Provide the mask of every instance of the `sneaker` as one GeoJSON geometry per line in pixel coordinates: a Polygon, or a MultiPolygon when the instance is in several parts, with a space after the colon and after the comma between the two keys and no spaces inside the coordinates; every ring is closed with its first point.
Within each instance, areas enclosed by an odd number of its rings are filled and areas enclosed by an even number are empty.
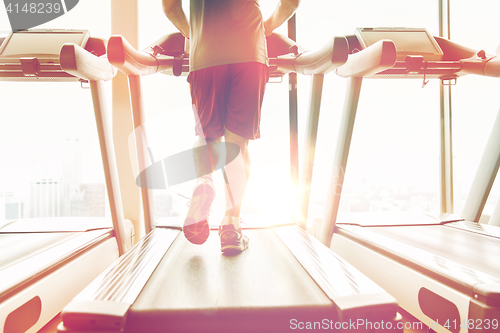
{"type": "Polygon", "coordinates": [[[230,224],[228,225],[221,225],[219,228],[219,235],[221,243],[221,250],[223,254],[230,255],[234,255],[240,253],[248,248],[249,238],[242,234],[241,228],[236,229],[234,225],[230,224]]]}
{"type": "Polygon", "coordinates": [[[210,233],[208,219],[212,203],[215,197],[215,189],[211,178],[207,177],[201,177],[199,180],[193,192],[190,203],[189,208],[183,227],[183,231],[186,238],[193,244],[203,244],[207,239],[210,233]]]}

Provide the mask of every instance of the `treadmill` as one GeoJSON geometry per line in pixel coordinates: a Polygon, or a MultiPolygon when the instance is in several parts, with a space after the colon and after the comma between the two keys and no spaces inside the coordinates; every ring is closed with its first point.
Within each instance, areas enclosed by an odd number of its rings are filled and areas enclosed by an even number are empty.
{"type": "MultiPolygon", "coordinates": [[[[36,332],[57,315],[68,302],[130,247],[130,240],[126,235],[131,233],[131,227],[126,231],[118,188],[113,152],[110,133],[107,129],[106,117],[100,101],[102,82],[114,77],[116,72],[103,56],[106,52],[106,40],[90,37],[88,30],[52,30],[34,29],[10,33],[7,37],[0,39],[0,80],[23,82],[83,82],[82,78],[65,72],[62,67],[82,70],[80,63],[85,62],[83,73],[89,74],[85,80],[90,82],[96,113],[101,150],[112,214],[112,219],[72,217],[23,219],[9,221],[0,227],[0,332],[36,332]],[[64,43],[72,43],[73,52],[59,54],[64,43]]],[[[3,96],[4,102],[8,100],[8,96],[3,96]]]]}
{"type": "MultiPolygon", "coordinates": [[[[289,332],[297,329],[372,332],[402,332],[398,306],[393,297],[386,292],[285,216],[272,222],[278,226],[244,229],[252,245],[238,256],[222,256],[216,229],[212,229],[208,241],[200,246],[188,243],[181,231],[182,220],[165,223],[156,222],[150,211],[149,190],[145,185],[142,189],[146,226],[151,230],[142,240],[68,304],[63,310],[58,332],[262,332],[289,332]]],[[[142,52],[138,52],[119,36],[112,36],[108,43],[108,56],[111,63],[129,76],[135,126],[141,126],[143,116],[140,89],[140,76],[160,72],[179,75],[188,71],[188,58],[184,50],[184,37],[178,33],[164,37],[142,52]]],[[[292,71],[322,75],[332,71],[347,61],[347,40],[342,37],[333,39],[321,50],[314,52],[298,52],[299,48],[288,38],[274,34],[269,40],[272,75],[279,76],[292,71]]],[[[141,171],[148,168],[145,139],[136,139],[141,171]]],[[[141,185],[158,182],[151,180],[138,179],[141,185]]],[[[159,176],[142,172],[143,177],[159,176]]]]}
{"type": "MultiPolygon", "coordinates": [[[[494,226],[478,224],[478,221],[500,164],[500,116],[496,121],[462,216],[448,214],[437,217],[407,213],[357,213],[337,217],[341,195],[336,189],[342,188],[357,109],[363,78],[376,78],[394,79],[408,78],[425,79],[438,78],[445,84],[455,84],[460,76],[471,74],[496,77],[500,76],[500,57],[461,46],[446,39],[431,36],[427,30],[412,28],[358,28],[354,35],[346,37],[349,42],[349,58],[345,64],[336,69],[337,74],[346,78],[348,87],[335,154],[329,194],[321,234],[321,241],[381,286],[397,299],[400,306],[437,332],[498,332],[500,323],[500,264],[497,259],[500,255],[500,229],[494,226]],[[390,39],[396,45],[396,60],[391,68],[379,72],[367,71],[364,67],[366,63],[384,61],[371,53],[370,49],[378,43],[384,43],[390,39]]],[[[301,214],[307,217],[307,210],[301,214]]]]}

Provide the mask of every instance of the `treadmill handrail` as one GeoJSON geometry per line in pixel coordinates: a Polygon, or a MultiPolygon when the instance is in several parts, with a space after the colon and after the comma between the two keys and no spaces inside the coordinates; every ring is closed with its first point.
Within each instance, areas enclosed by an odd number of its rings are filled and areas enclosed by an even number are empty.
{"type": "Polygon", "coordinates": [[[106,57],[97,57],[81,47],[72,43],[67,43],[62,46],[60,53],[60,63],[63,70],[79,78],[90,81],[99,81],[101,80],[106,81],[114,78],[117,72],[115,68],[109,63],[106,57]]]}
{"type": "Polygon", "coordinates": [[[271,64],[276,63],[277,69],[280,71],[295,72],[299,74],[309,75],[314,74],[326,74],[343,65],[348,60],[348,45],[346,37],[334,37],[320,49],[316,51],[307,51],[297,55],[289,54],[291,55],[278,56],[276,60],[270,59],[271,64]]]}
{"type": "Polygon", "coordinates": [[[174,64],[174,56],[156,55],[142,51],[136,50],[123,36],[112,36],[108,42],[108,58],[111,64],[127,75],[149,75],[164,71],[172,68],[174,64]]]}
{"type": "Polygon", "coordinates": [[[461,61],[462,67],[462,71],[469,74],[474,74],[483,76],[494,77],[500,77],[500,56],[491,56],[484,59],[479,59],[475,58],[467,59],[461,61]]]}
{"type": "MultiPolygon", "coordinates": [[[[346,62],[348,57],[348,44],[345,37],[335,37],[320,49],[312,52],[306,51],[297,55],[292,53],[285,55],[279,55],[275,58],[270,58],[270,67],[275,70],[284,74],[288,72],[295,72],[306,75],[315,74],[326,74],[332,71],[346,62]]],[[[136,50],[123,36],[112,36],[108,42],[108,58],[111,64],[127,75],[148,75],[172,69],[177,58],[160,54],[154,54],[150,52],[136,50]]],[[[185,56],[182,60],[182,68],[187,68],[188,60],[185,56]]]]}
{"type": "MultiPolygon", "coordinates": [[[[383,39],[360,51],[349,54],[349,58],[346,64],[337,69],[337,74],[343,77],[367,77],[412,78],[439,78],[443,80],[452,79],[469,74],[494,77],[500,77],[500,56],[487,54],[483,51],[475,50],[461,45],[440,37],[434,37],[436,41],[442,49],[444,53],[443,58],[439,60],[426,60],[425,54],[409,56],[405,60],[400,59],[396,61],[392,62],[392,41],[388,39],[383,39]],[[382,68],[370,70],[369,66],[375,66],[379,60],[382,68]],[[381,52],[385,53],[386,58],[379,59],[381,52]],[[368,51],[372,52],[370,57],[368,53],[363,53],[368,51]],[[389,48],[382,51],[380,48],[389,48]],[[358,58],[362,54],[364,58],[358,58]],[[393,66],[388,66],[391,62],[393,66]]],[[[397,50],[394,45],[394,49],[397,57],[397,50]]],[[[356,44],[352,47],[356,50],[356,44]]]]}
{"type": "Polygon", "coordinates": [[[380,40],[372,45],[356,53],[350,54],[345,64],[336,69],[336,74],[342,77],[368,77],[393,67],[396,63],[397,53],[395,45],[391,40],[380,40]]]}

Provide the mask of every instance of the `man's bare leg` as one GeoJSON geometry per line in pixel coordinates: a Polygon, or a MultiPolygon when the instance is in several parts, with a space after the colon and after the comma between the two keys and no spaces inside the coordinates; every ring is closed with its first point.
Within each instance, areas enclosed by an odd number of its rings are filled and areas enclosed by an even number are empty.
{"type": "Polygon", "coordinates": [[[193,148],[204,146],[208,146],[209,150],[195,150],[193,155],[195,166],[195,170],[197,174],[198,180],[200,180],[200,177],[205,176],[211,178],[214,169],[219,162],[220,154],[219,147],[223,137],[211,138],[206,138],[199,137],[195,142],[193,148]],[[213,171],[207,174],[204,171],[209,169],[213,171]]]}
{"type": "Polygon", "coordinates": [[[226,183],[225,189],[226,199],[226,212],[219,228],[219,235],[221,242],[221,250],[224,255],[236,255],[248,248],[249,240],[241,231],[240,221],[239,217],[244,194],[247,185],[250,172],[250,160],[248,148],[248,140],[225,129],[225,139],[226,143],[230,143],[237,144],[240,149],[240,154],[232,161],[225,166],[224,175],[226,183]]]}
{"type": "Polygon", "coordinates": [[[225,167],[226,181],[227,181],[225,189],[226,197],[226,212],[224,216],[235,217],[231,219],[224,219],[222,224],[234,224],[236,229],[240,229],[239,220],[241,206],[249,178],[251,165],[248,147],[249,140],[234,133],[226,129],[225,132],[225,142],[237,144],[240,149],[240,155],[225,167]]]}
{"type": "Polygon", "coordinates": [[[208,218],[211,206],[215,196],[215,190],[211,176],[215,167],[218,163],[220,154],[219,150],[221,137],[217,138],[207,139],[201,137],[194,143],[194,148],[204,146],[208,149],[193,149],[193,157],[198,178],[197,182],[192,194],[188,212],[183,225],[183,231],[186,238],[193,244],[203,244],[210,234],[208,218]]]}

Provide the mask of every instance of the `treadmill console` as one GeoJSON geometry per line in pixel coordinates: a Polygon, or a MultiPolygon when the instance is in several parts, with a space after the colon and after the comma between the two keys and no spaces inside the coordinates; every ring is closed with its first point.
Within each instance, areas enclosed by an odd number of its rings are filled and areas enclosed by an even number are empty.
{"type": "Polygon", "coordinates": [[[34,29],[12,32],[8,35],[0,46],[0,80],[39,80],[62,80],[75,79],[72,75],[65,73],[60,67],[60,51],[63,45],[67,43],[72,43],[84,48],[91,35],[88,30],[39,29],[34,29]]]}
{"type": "Polygon", "coordinates": [[[72,43],[84,47],[90,35],[88,30],[60,30],[34,29],[10,33],[0,47],[0,63],[13,63],[21,57],[36,57],[41,63],[54,61],[59,59],[59,53],[63,44],[68,43],[72,43]]]}
{"type": "Polygon", "coordinates": [[[363,49],[381,40],[386,39],[393,41],[396,47],[398,61],[404,61],[409,56],[423,56],[423,61],[440,61],[443,57],[443,52],[434,38],[426,29],[420,28],[357,28],[355,33],[363,49]]]}

